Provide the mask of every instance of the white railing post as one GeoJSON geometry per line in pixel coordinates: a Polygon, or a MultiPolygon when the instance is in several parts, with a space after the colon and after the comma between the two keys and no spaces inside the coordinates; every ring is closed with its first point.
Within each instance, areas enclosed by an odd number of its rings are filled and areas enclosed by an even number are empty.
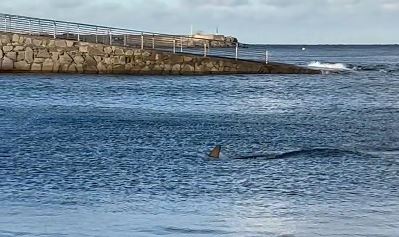
{"type": "Polygon", "coordinates": [[[39,33],[38,31],[39,37],[41,35],[42,31],[41,21],[39,18],[38,22],[39,26],[39,33]]]}
{"type": "Polygon", "coordinates": [[[124,45],[126,48],[127,44],[127,36],[128,35],[124,34],[124,45]]]}
{"type": "Polygon", "coordinates": [[[7,29],[7,32],[11,32],[11,26],[12,22],[11,24],[12,19],[11,16],[8,16],[7,19],[7,27],[6,25],[7,29]]]}
{"type": "Polygon", "coordinates": [[[204,43],[204,57],[207,57],[207,45],[208,44],[204,43]]]}
{"type": "Polygon", "coordinates": [[[9,16],[5,15],[4,20],[4,31],[7,32],[8,32],[7,29],[7,17],[9,16]]]}
{"type": "Polygon", "coordinates": [[[235,55],[235,59],[238,60],[239,49],[239,45],[240,44],[236,43],[236,50],[235,55]]]}
{"type": "Polygon", "coordinates": [[[152,49],[155,49],[155,36],[153,33],[152,38],[152,49]]]}
{"type": "Polygon", "coordinates": [[[269,52],[270,51],[266,50],[265,58],[266,60],[266,64],[270,63],[269,62],[269,52]]]}
{"type": "Polygon", "coordinates": [[[56,23],[54,20],[53,25],[54,29],[53,30],[53,38],[56,39],[57,29],[56,23]]]}
{"type": "Polygon", "coordinates": [[[180,52],[183,53],[183,37],[181,37],[180,40],[180,52]]]}
{"type": "Polygon", "coordinates": [[[32,21],[30,18],[29,23],[29,35],[32,35],[32,21]]]}
{"type": "Polygon", "coordinates": [[[12,21],[11,16],[7,16],[6,25],[6,32],[11,32],[11,19],[12,21]]]}
{"type": "Polygon", "coordinates": [[[109,37],[109,45],[112,45],[113,41],[112,43],[112,31],[109,27],[108,31],[109,37]]]}
{"type": "Polygon", "coordinates": [[[176,40],[174,37],[173,42],[173,52],[175,55],[176,51],[176,40]]]}
{"type": "Polygon", "coordinates": [[[96,27],[96,45],[98,42],[98,27],[96,27]]]}
{"type": "Polygon", "coordinates": [[[141,36],[141,48],[143,51],[144,47],[144,34],[142,31],[141,36]]]}
{"type": "Polygon", "coordinates": [[[77,31],[78,41],[80,41],[80,27],[81,26],[77,25],[77,31]]]}

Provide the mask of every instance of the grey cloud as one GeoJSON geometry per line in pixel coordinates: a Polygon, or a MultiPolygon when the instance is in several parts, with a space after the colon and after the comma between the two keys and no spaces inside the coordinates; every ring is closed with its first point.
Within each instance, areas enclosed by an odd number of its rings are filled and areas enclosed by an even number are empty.
{"type": "Polygon", "coordinates": [[[222,6],[225,7],[236,7],[250,4],[250,0],[189,0],[191,1],[183,0],[179,0],[180,5],[184,6],[195,7],[200,7],[207,6],[218,7],[222,6]]]}
{"type": "Polygon", "coordinates": [[[58,9],[73,9],[77,7],[78,6],[83,6],[87,4],[87,2],[79,0],[70,0],[66,1],[46,1],[44,2],[53,8],[58,9]]]}

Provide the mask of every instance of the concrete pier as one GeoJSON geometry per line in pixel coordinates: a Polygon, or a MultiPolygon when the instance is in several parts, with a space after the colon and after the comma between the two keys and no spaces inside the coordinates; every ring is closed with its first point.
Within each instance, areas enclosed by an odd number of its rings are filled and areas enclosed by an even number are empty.
{"type": "Polygon", "coordinates": [[[221,74],[320,74],[320,71],[286,64],[266,63],[251,61],[230,59],[221,57],[206,57],[197,55],[189,54],[167,52],[148,49],[140,49],[128,47],[116,46],[59,39],[54,39],[50,37],[44,37],[4,33],[0,33],[0,72],[23,72],[46,73],[70,73],[113,74],[150,75],[198,75],[221,74]]]}

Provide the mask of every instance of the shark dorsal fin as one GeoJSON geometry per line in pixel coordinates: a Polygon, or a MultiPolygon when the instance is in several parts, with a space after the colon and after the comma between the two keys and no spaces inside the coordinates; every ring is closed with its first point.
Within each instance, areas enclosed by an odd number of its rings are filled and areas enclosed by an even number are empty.
{"type": "Polygon", "coordinates": [[[210,152],[209,157],[219,159],[220,157],[221,149],[221,145],[218,145],[210,152]]]}

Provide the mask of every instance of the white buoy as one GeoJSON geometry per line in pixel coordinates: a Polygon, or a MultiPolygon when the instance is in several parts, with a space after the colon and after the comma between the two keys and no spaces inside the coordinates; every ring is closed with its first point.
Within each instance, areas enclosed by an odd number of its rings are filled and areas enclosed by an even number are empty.
{"type": "Polygon", "coordinates": [[[307,49],[304,47],[303,46],[302,51],[305,51],[307,49]]]}

